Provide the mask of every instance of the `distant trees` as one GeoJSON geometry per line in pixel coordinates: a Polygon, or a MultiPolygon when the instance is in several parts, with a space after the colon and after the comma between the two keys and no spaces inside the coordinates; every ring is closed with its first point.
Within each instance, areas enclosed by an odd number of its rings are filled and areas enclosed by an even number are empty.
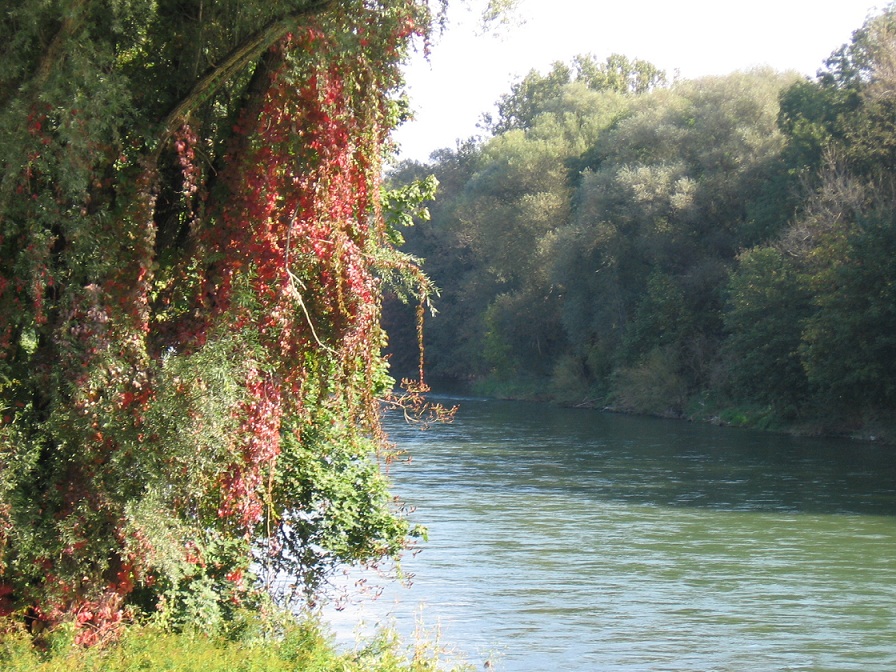
{"type": "MultiPolygon", "coordinates": [[[[783,281],[795,292],[792,307],[788,358],[787,397],[808,388],[810,402],[855,423],[893,408],[894,341],[890,335],[894,310],[893,282],[896,277],[893,244],[896,207],[895,174],[896,89],[892,66],[896,45],[896,10],[892,7],[854,33],[853,41],[833,54],[815,82],[799,82],[782,96],[781,125],[789,139],[784,155],[792,173],[802,176],[806,191],[802,204],[781,235],[748,252],[731,279],[736,289],[749,271],[749,259],[777,254],[780,260],[778,272],[771,276],[780,288],[783,281]]],[[[773,299],[757,304],[775,312],[773,299]]],[[[731,341],[735,344],[742,333],[734,329],[731,341]]],[[[780,379],[782,370],[768,379],[780,379]]]]}
{"type": "Polygon", "coordinates": [[[855,32],[852,42],[833,54],[815,80],[761,70],[667,85],[663,74],[649,64],[613,55],[602,64],[587,56],[554,65],[547,75],[531,72],[500,99],[492,139],[436,156],[430,166],[407,166],[395,177],[428,171],[447,176],[431,220],[408,237],[408,249],[432,262],[427,266],[444,293],[428,331],[433,373],[485,380],[511,394],[543,394],[571,403],[587,403],[655,413],[694,414],[743,404],[785,419],[824,417],[853,425],[893,411],[894,222],[894,167],[896,156],[896,9],[890,8],[855,32]]]}
{"type": "MultiPolygon", "coordinates": [[[[566,322],[579,332],[582,354],[595,347],[615,353],[612,366],[639,367],[648,361],[659,362],[687,380],[691,392],[707,384],[721,333],[720,312],[723,300],[720,289],[737,250],[752,241],[757,229],[767,225],[754,213],[766,201],[781,170],[775,160],[784,142],[775,125],[777,111],[776,96],[792,79],[764,71],[685,83],[636,100],[628,115],[605,132],[590,151],[589,164],[579,178],[574,226],[557,232],[554,237],[563,250],[564,295],[572,312],[564,311],[566,322]],[[567,235],[574,235],[575,243],[564,242],[567,235]]],[[[626,406],[638,406],[628,393],[626,406]]]]}
{"type": "Polygon", "coordinates": [[[576,56],[571,67],[561,62],[555,62],[546,76],[533,70],[518,82],[512,85],[509,93],[502,95],[498,102],[498,117],[494,120],[489,119],[491,131],[497,135],[512,129],[528,129],[542,113],[562,110],[564,94],[563,89],[574,82],[589,90],[597,92],[614,92],[622,94],[636,94],[648,92],[666,84],[666,74],[646,61],[638,59],[631,60],[622,55],[613,54],[600,64],[591,54],[576,56]]]}

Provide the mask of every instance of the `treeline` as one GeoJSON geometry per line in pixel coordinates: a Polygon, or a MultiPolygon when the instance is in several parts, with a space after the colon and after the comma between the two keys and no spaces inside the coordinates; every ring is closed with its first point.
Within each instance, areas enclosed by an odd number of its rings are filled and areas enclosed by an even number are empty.
{"type": "MultiPolygon", "coordinates": [[[[511,396],[546,397],[565,403],[663,415],[709,418],[740,424],[803,423],[818,430],[880,431],[892,422],[896,396],[896,3],[855,31],[851,42],[832,54],[814,80],[764,69],[671,84],[652,64],[619,56],[600,62],[586,55],[543,74],[532,71],[499,100],[490,136],[435,153],[428,164],[404,163],[392,177],[401,185],[435,175],[441,185],[429,219],[408,230],[404,250],[425,259],[425,267],[442,292],[425,332],[429,375],[477,382],[484,391],[511,396]]],[[[396,305],[391,306],[393,370],[413,369],[414,336],[396,305]]]]}

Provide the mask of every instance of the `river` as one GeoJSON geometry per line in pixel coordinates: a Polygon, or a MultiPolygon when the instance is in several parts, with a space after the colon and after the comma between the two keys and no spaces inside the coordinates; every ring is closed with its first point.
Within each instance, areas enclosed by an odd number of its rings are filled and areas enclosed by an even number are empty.
{"type": "Polygon", "coordinates": [[[429,527],[429,537],[416,556],[405,558],[404,569],[414,575],[410,586],[387,585],[377,601],[358,598],[343,612],[327,612],[337,636],[345,639],[361,618],[366,625],[390,622],[407,634],[421,621],[477,669],[580,672],[637,670],[694,671],[787,670],[889,672],[896,669],[896,450],[847,440],[800,439],[781,435],[514,402],[446,398],[441,402],[461,404],[455,422],[421,431],[390,419],[390,437],[410,453],[411,461],[391,468],[394,489],[414,510],[412,519],[429,527]]]}

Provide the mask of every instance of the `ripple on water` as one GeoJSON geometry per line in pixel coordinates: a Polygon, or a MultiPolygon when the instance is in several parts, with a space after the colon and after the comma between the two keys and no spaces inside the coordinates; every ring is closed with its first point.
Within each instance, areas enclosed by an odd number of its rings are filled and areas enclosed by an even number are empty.
{"type": "Polygon", "coordinates": [[[566,670],[854,670],[890,672],[896,665],[896,456],[856,443],[817,441],[529,405],[465,401],[454,424],[419,434],[400,426],[391,435],[414,456],[412,463],[393,468],[396,491],[416,509],[415,520],[428,525],[431,535],[422,552],[404,563],[414,577],[411,588],[388,586],[379,602],[361,604],[335,618],[343,637],[359,614],[373,622],[391,619],[408,634],[419,618],[440,628],[442,638],[462,648],[474,662],[492,659],[496,669],[519,671],[566,670]]]}

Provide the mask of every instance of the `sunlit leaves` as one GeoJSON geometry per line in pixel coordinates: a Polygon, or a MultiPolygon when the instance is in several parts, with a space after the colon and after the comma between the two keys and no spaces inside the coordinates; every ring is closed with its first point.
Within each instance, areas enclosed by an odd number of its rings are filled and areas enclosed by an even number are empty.
{"type": "Polygon", "coordinates": [[[408,530],[370,456],[383,446],[376,399],[388,379],[380,353],[385,338],[379,324],[381,269],[426,281],[412,258],[394,252],[381,203],[380,171],[400,78],[398,67],[414,35],[426,33],[430,8],[413,0],[332,2],[194,3],[82,0],[60,18],[48,3],[30,3],[0,18],[3,36],[18,49],[4,49],[0,147],[0,377],[3,407],[0,521],[2,613],[31,608],[46,623],[72,616],[83,632],[101,633],[133,611],[157,611],[169,625],[186,624],[191,615],[211,628],[226,616],[227,605],[251,595],[250,561],[268,554],[314,589],[333,564],[396,554],[408,530]],[[299,541],[323,549],[314,563],[293,543],[285,556],[286,521],[320,504],[280,475],[280,465],[310,488],[326,490],[334,505],[317,520],[314,534],[299,541]],[[291,452],[335,459],[296,468],[291,452]]]}

